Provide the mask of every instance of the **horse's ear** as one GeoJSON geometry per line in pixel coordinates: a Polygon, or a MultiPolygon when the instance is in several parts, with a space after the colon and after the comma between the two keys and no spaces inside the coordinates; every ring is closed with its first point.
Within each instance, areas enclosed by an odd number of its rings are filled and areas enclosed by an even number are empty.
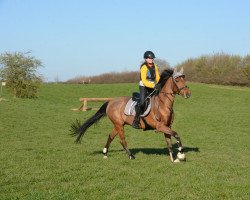
{"type": "Polygon", "coordinates": [[[183,66],[180,71],[180,72],[182,75],[184,71],[183,66]]]}
{"type": "Polygon", "coordinates": [[[173,74],[176,74],[177,72],[177,68],[174,68],[174,70],[173,74]]]}

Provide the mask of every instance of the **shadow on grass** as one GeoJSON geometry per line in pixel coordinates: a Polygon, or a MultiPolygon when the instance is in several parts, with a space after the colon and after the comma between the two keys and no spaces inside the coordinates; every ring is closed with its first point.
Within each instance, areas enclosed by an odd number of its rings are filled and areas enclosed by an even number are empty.
{"type": "MultiPolygon", "coordinates": [[[[130,150],[133,155],[136,155],[138,153],[142,153],[148,155],[169,155],[168,149],[166,148],[131,148],[130,150]]],[[[184,151],[185,153],[190,152],[200,152],[199,148],[197,147],[184,147],[184,151]]],[[[110,149],[109,152],[119,152],[124,151],[123,149],[115,150],[110,149]]],[[[177,152],[177,148],[178,148],[176,144],[174,144],[173,147],[174,152],[177,152]]],[[[98,154],[102,153],[102,151],[96,151],[92,154],[98,154]]]]}
{"type": "MultiPolygon", "coordinates": [[[[169,155],[169,152],[167,148],[132,148],[134,149],[130,149],[132,153],[132,154],[136,155],[136,154],[141,152],[141,153],[149,155],[167,155],[165,154],[169,155]]],[[[185,153],[190,152],[200,152],[198,147],[184,147],[184,151],[185,153]]],[[[174,152],[177,152],[177,147],[178,149],[177,145],[173,145],[173,148],[174,152]]]]}

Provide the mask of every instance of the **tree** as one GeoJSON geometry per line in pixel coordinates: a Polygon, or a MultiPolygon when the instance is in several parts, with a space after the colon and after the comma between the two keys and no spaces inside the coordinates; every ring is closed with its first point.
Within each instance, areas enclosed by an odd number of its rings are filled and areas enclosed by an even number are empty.
{"type": "Polygon", "coordinates": [[[36,71],[39,66],[42,66],[42,62],[39,60],[34,58],[34,57],[26,55],[30,53],[31,52],[25,53],[20,52],[16,52],[12,53],[5,53],[0,55],[0,78],[6,81],[6,88],[7,88],[12,92],[15,97],[26,98],[33,98],[37,97],[36,94],[39,87],[42,82],[42,76],[38,75],[36,71]]]}
{"type": "Polygon", "coordinates": [[[169,69],[170,67],[169,63],[165,60],[157,58],[154,60],[154,61],[158,67],[160,72],[164,71],[165,69],[169,69]]]}
{"type": "Polygon", "coordinates": [[[248,55],[244,58],[244,62],[243,60],[244,64],[243,71],[247,77],[249,81],[250,79],[250,55],[248,55]]]}

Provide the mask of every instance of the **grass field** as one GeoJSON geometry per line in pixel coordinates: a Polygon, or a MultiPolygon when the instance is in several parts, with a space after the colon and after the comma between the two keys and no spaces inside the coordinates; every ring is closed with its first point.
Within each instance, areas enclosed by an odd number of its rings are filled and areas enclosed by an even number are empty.
{"type": "MultiPolygon", "coordinates": [[[[80,107],[79,97],[103,97],[126,96],[137,90],[137,84],[70,85],[58,84],[44,84],[39,93],[39,98],[35,100],[29,99],[15,99],[3,91],[4,100],[0,101],[0,199],[93,199],[97,200],[112,199],[249,199],[250,193],[250,161],[249,157],[250,127],[250,88],[232,87],[191,83],[189,85],[192,92],[192,97],[186,101],[177,95],[174,108],[175,112],[175,119],[173,127],[181,136],[186,153],[187,161],[177,164],[171,163],[167,152],[164,136],[153,131],[143,131],[125,127],[126,139],[131,150],[137,158],[131,161],[123,150],[117,137],[111,145],[108,159],[103,159],[101,152],[112,126],[107,118],[102,119],[99,124],[90,128],[79,145],[74,144],[74,139],[69,134],[70,125],[76,118],[84,121],[96,111],[76,112],[70,109],[80,107]]],[[[91,105],[100,106],[100,102],[91,105]]]]}

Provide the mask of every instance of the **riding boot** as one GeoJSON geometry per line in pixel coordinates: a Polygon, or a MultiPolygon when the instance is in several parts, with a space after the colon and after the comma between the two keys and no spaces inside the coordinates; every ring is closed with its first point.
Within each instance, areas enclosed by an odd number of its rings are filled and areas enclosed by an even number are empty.
{"type": "Polygon", "coordinates": [[[139,123],[140,119],[141,109],[140,105],[137,104],[135,108],[136,113],[134,119],[132,126],[133,128],[140,129],[139,123]]]}

